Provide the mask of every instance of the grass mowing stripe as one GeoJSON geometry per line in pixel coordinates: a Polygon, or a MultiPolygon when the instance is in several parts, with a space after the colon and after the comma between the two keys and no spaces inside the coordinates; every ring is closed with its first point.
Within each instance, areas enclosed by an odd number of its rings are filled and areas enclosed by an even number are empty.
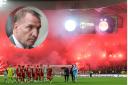
{"type": "MultiPolygon", "coordinates": [[[[54,77],[54,78],[51,85],[127,85],[127,78],[119,77],[98,77],[90,78],[84,77],[86,78],[80,77],[79,77],[77,82],[75,83],[74,84],[71,80],[71,78],[70,78],[68,83],[65,83],[64,81],[64,77],[54,77]]],[[[49,85],[51,84],[47,81],[48,82],[41,82],[27,83],[19,83],[21,84],[17,83],[4,83],[4,81],[3,77],[0,77],[0,85],[49,85]]]]}

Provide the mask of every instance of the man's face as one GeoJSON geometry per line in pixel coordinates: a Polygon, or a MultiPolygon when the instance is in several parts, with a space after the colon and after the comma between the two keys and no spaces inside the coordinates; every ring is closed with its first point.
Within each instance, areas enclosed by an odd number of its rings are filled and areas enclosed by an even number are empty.
{"type": "Polygon", "coordinates": [[[38,37],[40,26],[41,28],[41,23],[39,19],[35,16],[29,13],[26,13],[26,15],[24,17],[14,24],[14,30],[16,31],[13,31],[17,33],[16,34],[15,36],[19,42],[25,46],[29,47],[33,45],[34,45],[34,44],[38,37]]]}

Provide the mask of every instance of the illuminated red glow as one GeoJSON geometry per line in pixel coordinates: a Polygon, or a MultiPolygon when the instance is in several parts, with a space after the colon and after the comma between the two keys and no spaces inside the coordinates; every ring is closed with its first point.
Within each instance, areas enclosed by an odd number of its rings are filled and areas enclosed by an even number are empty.
{"type": "MultiPolygon", "coordinates": [[[[68,33],[68,35],[64,30],[63,21],[65,21],[66,20],[66,13],[57,12],[50,11],[46,11],[46,15],[48,19],[49,23],[49,33],[47,39],[39,46],[35,48],[28,50],[21,49],[17,48],[15,48],[14,44],[13,46],[7,37],[5,33],[5,30],[6,16],[2,17],[0,15],[2,23],[3,24],[0,24],[1,29],[0,30],[0,55],[0,62],[3,67],[8,64],[14,64],[12,65],[19,64],[41,64],[39,63],[46,64],[77,64],[78,66],[85,67],[85,69],[88,69],[89,64],[92,68],[96,68],[100,65],[98,64],[109,65],[107,66],[111,65],[110,62],[116,62],[127,63],[125,62],[121,62],[125,60],[126,62],[126,27],[124,24],[123,28],[118,28],[118,30],[116,33],[100,35],[101,34],[83,34],[73,35],[68,33]],[[65,16],[65,17],[60,18],[61,15],[65,16]]],[[[125,23],[126,23],[125,19],[124,22],[125,23]]]]}

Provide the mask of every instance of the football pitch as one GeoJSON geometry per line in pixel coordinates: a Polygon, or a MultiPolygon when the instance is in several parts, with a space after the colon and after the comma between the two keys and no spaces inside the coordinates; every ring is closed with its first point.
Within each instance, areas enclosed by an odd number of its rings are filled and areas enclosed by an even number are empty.
{"type": "Polygon", "coordinates": [[[127,78],[125,77],[126,78],[122,77],[94,77],[90,78],[84,77],[86,78],[82,77],[79,77],[77,82],[73,83],[71,80],[71,77],[68,83],[65,83],[64,81],[64,77],[54,77],[51,84],[48,82],[50,81],[43,82],[37,81],[39,82],[35,82],[31,83],[33,82],[29,83],[31,82],[27,83],[22,83],[24,82],[20,83],[4,83],[4,78],[2,77],[0,77],[0,85],[123,85],[127,85],[127,78]]]}

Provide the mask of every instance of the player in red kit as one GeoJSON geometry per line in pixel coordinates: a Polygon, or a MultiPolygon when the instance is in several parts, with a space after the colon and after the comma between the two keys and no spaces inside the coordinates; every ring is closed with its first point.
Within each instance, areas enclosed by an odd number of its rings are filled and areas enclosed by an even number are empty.
{"type": "Polygon", "coordinates": [[[43,71],[43,67],[41,63],[40,65],[40,69],[39,67],[40,71],[40,79],[42,82],[43,78],[43,73],[44,75],[43,71]]]}
{"type": "Polygon", "coordinates": [[[47,73],[47,79],[50,81],[50,85],[51,83],[53,78],[52,69],[48,64],[47,73]]]}
{"type": "Polygon", "coordinates": [[[21,81],[25,82],[23,81],[25,81],[25,77],[26,71],[25,66],[22,66],[21,73],[21,81]]]}
{"type": "Polygon", "coordinates": [[[37,64],[36,71],[36,80],[39,80],[40,78],[40,70],[38,65],[37,64]]]}
{"type": "Polygon", "coordinates": [[[16,70],[16,76],[17,82],[21,81],[21,66],[19,64],[16,70]]]}
{"type": "Polygon", "coordinates": [[[34,66],[32,71],[32,75],[33,81],[35,81],[37,77],[36,70],[36,66],[34,66]]]}
{"type": "Polygon", "coordinates": [[[26,69],[27,79],[29,82],[31,80],[31,76],[32,72],[29,64],[26,69]]]}

